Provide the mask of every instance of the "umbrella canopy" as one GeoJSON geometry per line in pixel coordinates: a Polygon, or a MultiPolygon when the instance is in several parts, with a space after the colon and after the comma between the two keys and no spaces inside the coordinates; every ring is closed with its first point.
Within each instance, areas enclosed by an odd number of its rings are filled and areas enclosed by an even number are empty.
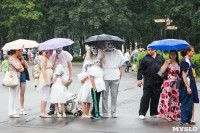
{"type": "Polygon", "coordinates": [[[54,38],[49,40],[48,40],[42,43],[41,42],[38,48],[38,50],[50,50],[59,48],[72,45],[72,44],[75,42],[70,39],[62,38],[54,38]]]}
{"type": "Polygon", "coordinates": [[[14,41],[13,41],[5,44],[2,49],[5,50],[16,50],[26,48],[34,48],[39,46],[39,43],[35,42],[37,41],[23,39],[19,39],[14,41]]]}
{"type": "Polygon", "coordinates": [[[110,35],[106,34],[100,34],[102,35],[98,35],[92,36],[85,40],[84,44],[93,45],[104,45],[105,43],[105,41],[111,41],[114,42],[112,43],[116,45],[117,44],[123,44],[124,42],[124,40],[123,40],[117,36],[110,35]]]}
{"type": "Polygon", "coordinates": [[[147,47],[155,50],[161,50],[165,51],[172,50],[178,50],[183,49],[188,46],[190,45],[184,40],[172,39],[163,39],[165,40],[154,41],[147,47]]]}

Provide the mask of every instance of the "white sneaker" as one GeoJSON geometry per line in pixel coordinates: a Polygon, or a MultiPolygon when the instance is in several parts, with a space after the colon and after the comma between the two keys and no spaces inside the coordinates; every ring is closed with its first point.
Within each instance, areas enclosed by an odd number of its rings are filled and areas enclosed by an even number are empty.
{"type": "Polygon", "coordinates": [[[103,114],[104,119],[105,118],[108,118],[108,114],[103,114]]]}
{"type": "Polygon", "coordinates": [[[151,118],[160,118],[160,116],[158,115],[152,115],[151,118]]]}
{"type": "Polygon", "coordinates": [[[146,119],[145,118],[145,116],[143,115],[139,115],[139,118],[142,120],[146,119]]]}
{"type": "Polygon", "coordinates": [[[112,118],[117,118],[117,114],[115,113],[113,113],[112,116],[112,118]]]}

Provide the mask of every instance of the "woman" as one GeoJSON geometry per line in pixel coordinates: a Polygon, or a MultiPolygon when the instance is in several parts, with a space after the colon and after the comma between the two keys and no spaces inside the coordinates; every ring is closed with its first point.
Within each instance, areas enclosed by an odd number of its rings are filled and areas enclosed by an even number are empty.
{"type": "Polygon", "coordinates": [[[126,49],[126,52],[124,56],[125,57],[126,67],[125,72],[129,72],[129,65],[131,57],[129,53],[129,49],[126,49]]]}
{"type": "Polygon", "coordinates": [[[162,118],[168,120],[166,121],[171,121],[175,120],[176,121],[180,121],[181,116],[181,112],[179,102],[179,91],[180,90],[176,89],[176,81],[179,76],[179,63],[178,52],[174,50],[171,50],[169,54],[169,60],[166,60],[161,69],[161,73],[165,73],[167,69],[168,74],[167,78],[164,80],[163,84],[163,88],[162,93],[160,99],[159,112],[159,116],[162,118]]]}
{"type": "Polygon", "coordinates": [[[37,89],[38,91],[42,91],[41,109],[40,116],[40,117],[45,118],[51,118],[51,116],[45,113],[46,106],[49,95],[50,85],[51,80],[53,73],[53,69],[52,71],[53,64],[50,62],[49,57],[52,55],[53,51],[54,50],[47,50],[45,51],[46,55],[46,56],[43,57],[41,61],[41,67],[42,71],[39,78],[38,88],[37,89]]]}
{"type": "MultiPolygon", "coordinates": [[[[22,56],[22,49],[18,50],[11,50],[10,53],[11,55],[8,60],[8,70],[11,72],[17,72],[18,81],[19,81],[20,77],[20,72],[23,72],[24,70],[23,66],[22,66],[20,61],[19,58],[20,57],[22,56]]],[[[12,118],[18,118],[20,117],[19,114],[17,114],[16,106],[17,102],[17,96],[19,95],[19,82],[18,85],[18,86],[14,87],[9,87],[9,117],[12,118]]]]}
{"type": "MultiPolygon", "coordinates": [[[[39,55],[34,59],[34,64],[36,65],[40,65],[41,67],[41,59],[44,57],[42,56],[43,52],[41,51],[39,51],[39,55]]],[[[37,87],[37,85],[38,79],[35,79],[35,87],[37,87]]]]}
{"type": "MultiPolygon", "coordinates": [[[[25,71],[24,71],[20,73],[20,103],[21,107],[20,114],[25,115],[27,114],[24,109],[24,97],[26,86],[26,82],[27,78],[26,80],[26,75],[25,71]]],[[[22,56],[18,59],[20,60],[22,65],[24,68],[24,69],[28,69],[28,65],[23,56],[22,56]]]]}

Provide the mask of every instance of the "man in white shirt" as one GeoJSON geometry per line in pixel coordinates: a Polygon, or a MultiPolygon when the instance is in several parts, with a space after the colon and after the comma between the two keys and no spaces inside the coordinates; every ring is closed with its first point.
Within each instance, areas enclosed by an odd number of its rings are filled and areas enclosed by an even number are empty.
{"type": "MultiPolygon", "coordinates": [[[[71,54],[69,52],[61,50],[63,49],[61,48],[57,48],[59,49],[56,49],[50,58],[51,63],[52,61],[53,66],[53,70],[55,70],[56,66],[60,64],[62,65],[64,69],[68,76],[67,79],[68,77],[68,81],[71,81],[72,79],[72,64],[71,62],[73,58],[71,54]]],[[[50,107],[50,112],[47,114],[51,115],[54,114],[55,110],[55,104],[51,104],[50,107]]]]}
{"type": "Polygon", "coordinates": [[[107,41],[105,44],[106,49],[102,51],[102,54],[100,59],[101,65],[104,71],[104,79],[106,87],[106,89],[102,94],[102,109],[103,115],[104,117],[108,117],[108,99],[109,91],[111,91],[111,114],[113,118],[117,118],[116,109],[117,100],[118,90],[120,82],[121,76],[122,76],[123,66],[122,66],[125,61],[124,57],[121,51],[114,48],[114,46],[112,42],[111,41],[107,41]]]}

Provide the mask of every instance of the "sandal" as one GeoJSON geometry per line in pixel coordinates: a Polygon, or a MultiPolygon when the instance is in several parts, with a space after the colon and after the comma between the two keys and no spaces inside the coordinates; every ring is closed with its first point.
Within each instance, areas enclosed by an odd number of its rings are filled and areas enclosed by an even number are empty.
{"type": "Polygon", "coordinates": [[[66,113],[63,113],[63,118],[66,118],[66,113]]]}
{"type": "Polygon", "coordinates": [[[20,118],[19,114],[12,114],[14,115],[9,115],[9,118],[20,118]]]}
{"type": "Polygon", "coordinates": [[[57,118],[62,118],[62,115],[59,113],[57,113],[57,118]]]}
{"type": "Polygon", "coordinates": [[[170,118],[165,119],[169,122],[170,122],[174,121],[170,118]]]}
{"type": "Polygon", "coordinates": [[[20,115],[27,115],[27,114],[24,109],[21,109],[20,111],[20,115]]]}
{"type": "Polygon", "coordinates": [[[51,118],[51,116],[47,114],[40,114],[40,117],[43,118],[51,118]]]}

